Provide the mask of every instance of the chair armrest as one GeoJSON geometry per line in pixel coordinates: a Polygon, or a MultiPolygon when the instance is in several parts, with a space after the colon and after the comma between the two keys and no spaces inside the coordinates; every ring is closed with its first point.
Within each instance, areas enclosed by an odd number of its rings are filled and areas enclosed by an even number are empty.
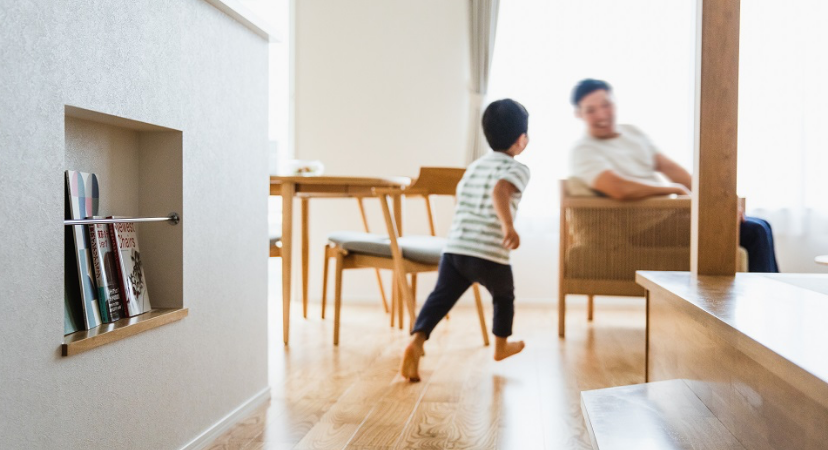
{"type": "Polygon", "coordinates": [[[672,196],[662,196],[633,201],[624,201],[601,197],[563,197],[561,207],[564,208],[616,209],[681,209],[685,208],[689,209],[691,205],[691,196],[672,196]]]}

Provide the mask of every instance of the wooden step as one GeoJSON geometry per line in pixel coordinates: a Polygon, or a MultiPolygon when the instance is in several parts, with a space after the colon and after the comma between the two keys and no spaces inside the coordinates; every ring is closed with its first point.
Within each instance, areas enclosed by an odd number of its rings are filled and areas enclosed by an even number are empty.
{"type": "Polygon", "coordinates": [[[678,449],[710,450],[745,449],[692,391],[682,379],[655,382],[587,391],[581,393],[582,410],[594,449],[606,450],[653,449],[663,450],[678,449]]]}

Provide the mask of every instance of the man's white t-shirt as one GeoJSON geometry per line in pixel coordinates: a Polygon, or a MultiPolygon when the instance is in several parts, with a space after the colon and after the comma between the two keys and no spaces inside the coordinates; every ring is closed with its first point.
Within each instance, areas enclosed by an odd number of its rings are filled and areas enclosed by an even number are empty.
{"type": "Polygon", "coordinates": [[[509,264],[509,250],[501,246],[504,238],[500,221],[495,212],[493,200],[493,189],[497,182],[502,179],[514,185],[518,192],[513,195],[510,202],[510,208],[513,219],[516,218],[518,204],[530,178],[529,168],[512,157],[501,152],[493,151],[471,163],[457,187],[457,204],[451,229],[444,252],[477,257],[501,264],[509,264]]]}
{"type": "Polygon", "coordinates": [[[617,125],[619,136],[607,139],[598,139],[588,134],[576,143],[570,156],[570,174],[580,179],[590,187],[594,189],[594,183],[597,177],[606,170],[612,170],[623,176],[649,182],[662,183],[656,172],[656,155],[660,152],[641,131],[630,125],[617,125]]]}

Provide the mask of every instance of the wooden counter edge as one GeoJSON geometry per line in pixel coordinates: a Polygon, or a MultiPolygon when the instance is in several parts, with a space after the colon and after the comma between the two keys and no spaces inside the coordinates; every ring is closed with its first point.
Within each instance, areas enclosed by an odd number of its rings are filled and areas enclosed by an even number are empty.
{"type": "Polygon", "coordinates": [[[742,332],[720,318],[705,310],[686,298],[662,286],[656,281],[648,277],[647,271],[636,271],[636,282],[648,291],[650,302],[654,298],[654,294],[661,296],[686,313],[691,319],[696,321],[709,330],[715,330],[716,337],[722,340],[763,366],[769,371],[791,385],[822,406],[828,408],[828,382],[801,367],[742,332]]]}

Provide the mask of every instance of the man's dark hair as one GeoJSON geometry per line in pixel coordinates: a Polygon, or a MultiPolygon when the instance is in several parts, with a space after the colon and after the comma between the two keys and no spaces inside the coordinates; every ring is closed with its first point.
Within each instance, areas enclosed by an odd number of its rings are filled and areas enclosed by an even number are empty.
{"type": "Polygon", "coordinates": [[[579,102],[586,96],[598,90],[605,90],[610,93],[612,90],[611,86],[605,81],[593,79],[584,79],[577,84],[573,90],[571,100],[574,106],[579,106],[579,102]]]}
{"type": "Polygon", "coordinates": [[[525,107],[516,101],[509,99],[503,99],[492,102],[486,109],[482,118],[482,125],[484,134],[490,147],[495,151],[503,152],[508,150],[518,139],[522,134],[527,133],[528,127],[528,120],[529,114],[525,107]]]}

